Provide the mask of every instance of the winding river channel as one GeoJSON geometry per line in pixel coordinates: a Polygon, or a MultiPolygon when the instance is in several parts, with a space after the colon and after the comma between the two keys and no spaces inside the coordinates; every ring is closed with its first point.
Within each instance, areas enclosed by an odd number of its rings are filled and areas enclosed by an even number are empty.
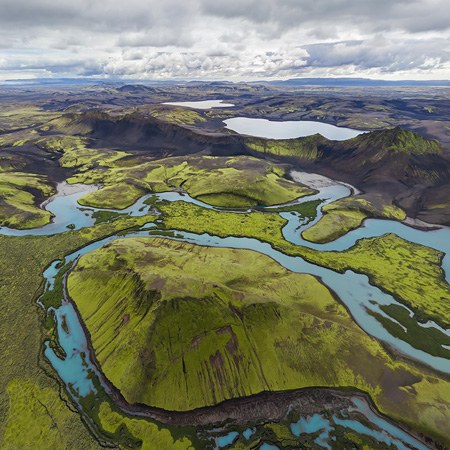
{"type": "MultiPolygon", "coordinates": [[[[367,276],[348,271],[341,273],[309,263],[299,257],[292,257],[275,250],[268,244],[255,239],[229,236],[222,238],[208,234],[197,234],[175,230],[171,238],[205,246],[250,249],[268,255],[288,270],[317,276],[339,296],[361,328],[374,337],[385,342],[402,354],[442,372],[450,373],[450,360],[431,355],[390,334],[368,311],[373,311],[392,320],[379,306],[386,305],[396,305],[404,307],[392,297],[369,283],[367,276]]],[[[298,199],[297,204],[313,200],[321,200],[315,219],[309,220],[294,212],[283,212],[279,214],[288,221],[283,230],[284,237],[290,242],[322,251],[345,250],[354,245],[358,239],[393,233],[412,242],[428,246],[446,253],[442,263],[447,281],[450,273],[450,229],[445,228],[429,231],[418,230],[399,222],[371,219],[364,222],[363,226],[328,244],[314,244],[302,239],[301,232],[320,219],[323,205],[350,195],[352,187],[315,175],[293,172],[292,177],[319,190],[315,195],[298,199]]],[[[75,308],[69,300],[61,298],[62,304],[57,308],[50,308],[48,312],[53,312],[57,326],[59,345],[65,354],[63,358],[53,350],[49,342],[45,342],[45,355],[76,401],[96,390],[92,378],[92,373],[96,374],[101,383],[102,377],[94,363],[90,360],[87,339],[75,308]]],[[[68,231],[68,227],[78,229],[94,225],[93,213],[98,209],[79,206],[78,200],[96,187],[77,184],[67,193],[68,185],[62,183],[58,188],[58,193],[44,205],[54,216],[52,223],[38,229],[26,230],[16,230],[4,227],[0,229],[0,234],[13,236],[38,235],[49,235],[68,231]]],[[[380,425],[381,418],[364,405],[355,403],[355,407],[377,428],[385,429],[383,436],[372,436],[400,449],[415,448],[422,449],[426,447],[399,428],[387,422],[380,425]]],[[[322,446],[328,448],[325,444],[326,432],[334,423],[364,434],[375,433],[362,425],[350,420],[346,423],[340,418],[327,419],[320,417],[301,423],[291,425],[292,434],[323,431],[322,446]]],[[[78,258],[118,238],[150,236],[158,236],[157,226],[151,223],[139,230],[120,236],[111,236],[88,245],[66,256],[64,262],[76,264],[78,258]]],[[[223,211],[192,198],[184,193],[168,192],[156,195],[162,200],[191,202],[203,207],[223,211]]],[[[145,196],[128,208],[115,212],[132,216],[146,215],[151,207],[144,203],[149,196],[145,196]]],[[[44,272],[47,290],[52,290],[59,270],[59,261],[55,261],[44,272]]],[[[450,337],[450,330],[441,329],[436,323],[429,322],[420,326],[428,329],[434,328],[450,337]]],[[[227,445],[227,435],[215,442],[217,448],[227,445]]]]}

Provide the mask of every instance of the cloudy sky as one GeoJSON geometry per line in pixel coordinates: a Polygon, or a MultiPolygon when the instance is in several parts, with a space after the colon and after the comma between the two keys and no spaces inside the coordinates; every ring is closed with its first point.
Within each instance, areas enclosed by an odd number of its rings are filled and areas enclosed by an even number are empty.
{"type": "Polygon", "coordinates": [[[0,79],[44,77],[106,77],[137,79],[217,79],[240,80],[281,79],[294,77],[351,76],[391,79],[450,79],[450,0],[0,0],[0,79]]]}

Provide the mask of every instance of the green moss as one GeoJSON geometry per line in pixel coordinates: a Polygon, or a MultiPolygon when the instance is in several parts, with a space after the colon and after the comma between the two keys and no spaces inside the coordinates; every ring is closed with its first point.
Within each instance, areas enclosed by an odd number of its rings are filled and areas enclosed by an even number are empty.
{"type": "Polygon", "coordinates": [[[52,217],[51,213],[40,208],[36,205],[38,201],[37,196],[42,199],[51,195],[55,192],[53,187],[49,184],[48,177],[20,172],[9,172],[2,173],[0,183],[0,224],[14,228],[25,229],[43,226],[50,222],[52,217]]]}
{"type": "Polygon", "coordinates": [[[315,224],[302,232],[302,236],[305,240],[317,243],[324,243],[332,241],[345,234],[349,231],[358,228],[367,216],[362,212],[347,210],[341,210],[335,209],[331,212],[323,215],[321,219],[315,224]]]}
{"type": "MultiPolygon", "coordinates": [[[[45,318],[41,308],[36,305],[36,301],[43,288],[43,280],[42,273],[51,262],[95,240],[100,239],[121,230],[141,225],[156,218],[147,216],[140,218],[129,218],[119,219],[110,224],[104,224],[88,229],[72,231],[52,236],[34,236],[16,237],[0,236],[0,271],[1,275],[0,294],[2,305],[0,312],[0,367],[0,441],[5,449],[17,448],[24,449],[47,448],[45,441],[52,443],[57,435],[62,445],[55,444],[54,448],[99,448],[96,442],[86,429],[78,414],[69,407],[67,396],[56,381],[47,374],[43,369],[51,370],[41,358],[43,334],[41,323],[45,325],[44,334],[51,339],[52,327],[50,322],[45,318]],[[38,399],[48,408],[51,418],[45,418],[45,408],[39,403],[38,399]],[[56,423],[56,427],[48,426],[49,422],[56,423]]],[[[52,300],[59,300],[56,295],[52,300]]]]}
{"type": "Polygon", "coordinates": [[[442,346],[450,347],[450,337],[446,334],[434,328],[424,328],[419,325],[416,318],[410,316],[408,310],[401,306],[395,305],[381,305],[380,308],[390,317],[399,323],[397,323],[380,314],[369,310],[368,313],[375,317],[389,333],[432,355],[449,359],[450,357],[450,349],[442,346]]]}
{"type": "Polygon", "coordinates": [[[411,155],[436,154],[441,154],[443,150],[441,144],[436,140],[429,140],[416,133],[398,127],[390,129],[372,132],[373,133],[365,133],[350,140],[348,142],[356,145],[361,148],[369,147],[377,149],[379,155],[388,154],[405,153],[411,155]]]}
{"type": "Polygon", "coordinates": [[[89,435],[83,436],[80,429],[81,424],[79,420],[74,418],[74,414],[61,399],[57,390],[52,388],[41,388],[35,382],[28,380],[14,379],[8,385],[7,390],[10,405],[9,412],[0,448],[5,450],[14,449],[32,450],[37,448],[60,449],[78,449],[81,445],[87,449],[97,449],[101,448],[89,435]]]}
{"type": "Polygon", "coordinates": [[[68,280],[69,293],[76,303],[90,333],[97,357],[105,373],[131,403],[141,402],[171,410],[190,409],[219,402],[227,398],[249,395],[264,390],[279,390],[311,385],[329,385],[355,383],[358,377],[346,368],[344,361],[336,363],[336,370],[330,372],[316,363],[316,371],[309,371],[318,352],[327,360],[345,352],[345,342],[354,342],[347,327],[351,327],[370,349],[375,344],[356,327],[345,310],[317,280],[310,276],[290,273],[267,257],[250,251],[206,248],[154,238],[140,238],[117,241],[82,258],[68,280]]]}
{"type": "Polygon", "coordinates": [[[310,161],[314,161],[321,158],[322,154],[321,150],[319,149],[320,145],[325,139],[319,135],[315,135],[297,139],[278,140],[249,137],[244,138],[246,145],[251,149],[260,153],[266,154],[270,154],[278,156],[291,157],[310,161]]]}
{"type": "Polygon", "coordinates": [[[165,105],[160,105],[151,108],[147,111],[151,116],[156,118],[162,121],[174,124],[183,125],[192,125],[203,122],[206,122],[206,119],[198,112],[194,110],[188,108],[165,105]]]}
{"type": "Polygon", "coordinates": [[[393,234],[388,234],[382,237],[359,240],[354,247],[345,252],[332,252],[328,254],[337,260],[332,266],[341,271],[349,269],[368,275],[372,283],[390,293],[398,300],[403,302],[414,310],[418,319],[422,321],[433,320],[446,328],[450,322],[450,305],[446,299],[450,298],[450,286],[446,283],[441,265],[442,254],[436,250],[404,240],[393,234]]]}
{"type": "Polygon", "coordinates": [[[95,219],[95,225],[102,223],[110,222],[115,220],[121,217],[124,217],[124,214],[116,213],[118,212],[108,211],[94,211],[91,217],[95,219]]]}
{"type": "Polygon", "coordinates": [[[322,200],[317,200],[313,201],[310,201],[297,204],[277,207],[272,207],[268,209],[261,208],[258,210],[265,212],[274,213],[291,212],[295,212],[299,213],[302,217],[306,217],[312,220],[316,217],[317,208],[322,202],[322,200]]]}
{"type": "Polygon", "coordinates": [[[164,223],[167,228],[183,230],[199,233],[209,233],[219,236],[232,236],[253,237],[269,243],[276,249],[292,256],[301,256],[310,262],[342,272],[348,269],[368,275],[371,282],[412,308],[422,320],[432,320],[446,327],[450,322],[450,306],[446,299],[450,298],[450,286],[446,283],[441,266],[442,254],[436,250],[407,241],[392,234],[374,238],[360,240],[349,250],[341,252],[322,252],[292,244],[284,240],[281,230],[287,221],[276,214],[251,213],[241,214],[211,211],[185,202],[175,202],[168,205],[163,205],[159,207],[164,214],[164,223]]]}
{"type": "Polygon", "coordinates": [[[98,167],[113,167],[123,158],[130,155],[125,152],[106,149],[93,149],[89,148],[90,141],[88,138],[76,136],[69,136],[61,135],[42,138],[36,142],[38,146],[52,152],[59,153],[62,155],[59,162],[62,167],[69,168],[78,168],[83,172],[98,167]]]}
{"type": "Polygon", "coordinates": [[[348,197],[325,205],[322,209],[324,215],[317,223],[303,232],[302,237],[309,241],[317,243],[326,243],[334,240],[350,231],[359,227],[365,218],[379,218],[397,220],[404,220],[406,216],[405,212],[397,206],[390,204],[386,204],[381,196],[371,195],[370,199],[362,196],[356,197],[348,197]]]}
{"type": "Polygon", "coordinates": [[[289,272],[266,256],[247,250],[208,248],[156,238],[138,238],[119,240],[82,257],[68,280],[69,293],[76,303],[90,334],[97,358],[105,374],[131,403],[140,402],[172,410],[184,410],[217,403],[225,399],[250,395],[258,392],[284,390],[315,386],[353,387],[368,392],[382,412],[396,419],[445,436],[443,425],[450,419],[448,382],[405,363],[393,360],[376,340],[369,337],[356,325],[347,311],[318,280],[311,276],[289,272]],[[436,413],[436,402],[445,406],[436,413]],[[421,390],[419,402],[416,391],[421,390]]]}
{"type": "Polygon", "coordinates": [[[122,167],[118,165],[113,167],[80,172],[68,180],[72,182],[81,182],[91,184],[103,184],[105,187],[89,195],[80,201],[84,204],[100,207],[122,207],[133,203],[145,192],[163,192],[178,188],[186,190],[191,196],[216,206],[231,207],[243,207],[261,205],[270,205],[289,202],[299,197],[314,193],[311,189],[283,178],[284,170],[267,162],[244,156],[231,158],[223,157],[204,157],[191,157],[188,163],[184,158],[176,157],[142,163],[129,167],[122,167]]]}
{"type": "Polygon", "coordinates": [[[174,440],[170,432],[166,429],[160,429],[156,424],[140,419],[134,419],[128,418],[116,412],[112,411],[108,403],[101,403],[99,417],[103,428],[110,433],[117,433],[120,428],[126,427],[133,436],[141,441],[141,450],[168,449],[180,450],[185,449],[193,449],[192,443],[186,438],[174,440]]]}
{"type": "Polygon", "coordinates": [[[96,191],[91,192],[79,200],[79,203],[84,206],[103,208],[124,209],[132,205],[141,197],[145,194],[145,191],[135,186],[125,183],[120,183],[108,186],[96,191]]]}

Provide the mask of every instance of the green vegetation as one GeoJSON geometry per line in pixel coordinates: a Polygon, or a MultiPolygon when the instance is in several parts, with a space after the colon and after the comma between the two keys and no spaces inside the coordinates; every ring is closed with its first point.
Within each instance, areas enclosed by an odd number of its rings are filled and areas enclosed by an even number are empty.
{"type": "Polygon", "coordinates": [[[110,406],[107,402],[100,404],[100,410],[99,419],[104,430],[111,433],[116,433],[122,428],[126,427],[133,436],[141,441],[140,450],[168,449],[180,450],[187,449],[193,449],[192,443],[186,438],[175,440],[167,429],[160,429],[156,424],[140,419],[135,419],[127,418],[120,414],[111,410],[110,406]]]}
{"type": "MultiPolygon", "coordinates": [[[[315,433],[301,433],[298,437],[293,434],[290,428],[291,423],[296,422],[296,418],[288,421],[274,422],[270,422],[261,427],[256,427],[256,431],[248,440],[241,434],[233,444],[232,448],[236,450],[241,449],[243,450],[260,448],[263,443],[269,443],[283,449],[301,448],[302,449],[318,449],[324,447],[317,445],[317,439],[323,432],[323,428],[315,433]]],[[[369,450],[373,449],[382,450],[392,450],[393,447],[378,441],[367,435],[359,434],[333,422],[331,417],[327,417],[325,413],[326,418],[331,419],[331,426],[328,433],[328,443],[332,444],[333,450],[344,450],[350,448],[354,449],[369,450]]],[[[364,418],[359,415],[355,415],[354,419],[364,423],[364,418]]],[[[371,428],[371,424],[367,425],[371,428]]]]}
{"type": "Polygon", "coordinates": [[[210,248],[156,238],[134,238],[115,241],[81,258],[68,280],[68,289],[89,331],[97,358],[105,374],[131,403],[140,402],[171,410],[185,410],[216,403],[229,398],[245,396],[267,390],[273,391],[315,386],[353,387],[369,393],[382,412],[446,440],[446,424],[450,419],[448,383],[430,372],[418,370],[406,363],[394,361],[378,342],[362,331],[355,323],[347,311],[317,279],[308,275],[289,272],[265,255],[246,250],[210,248]],[[435,404],[443,405],[437,414],[435,404]]]}
{"type": "Polygon", "coordinates": [[[328,213],[324,214],[318,222],[302,232],[302,236],[305,240],[317,243],[326,243],[334,240],[352,230],[358,228],[367,216],[363,212],[351,210],[345,210],[335,209],[328,213]]]}
{"type": "Polygon", "coordinates": [[[161,192],[179,188],[186,190],[191,196],[213,205],[227,207],[244,207],[262,205],[272,205],[291,201],[299,197],[311,194],[313,190],[284,178],[284,169],[267,162],[248,157],[191,157],[188,162],[180,156],[142,163],[129,167],[116,166],[77,173],[69,181],[105,185],[102,189],[89,194],[79,202],[84,205],[108,208],[114,207],[122,209],[131,205],[146,192],[161,192]]]}
{"type": "MultiPolygon", "coordinates": [[[[410,307],[415,313],[417,320],[422,321],[433,320],[446,328],[450,323],[450,305],[447,299],[450,298],[450,286],[445,280],[441,265],[442,253],[430,248],[404,240],[393,234],[388,234],[378,238],[369,238],[358,241],[356,245],[344,252],[330,252],[329,256],[336,258],[336,262],[329,265],[340,271],[350,269],[360,273],[367,274],[371,282],[410,307]]],[[[420,346],[422,341],[417,341],[420,346]]]]}
{"type": "Polygon", "coordinates": [[[98,167],[114,167],[117,161],[129,155],[125,152],[106,149],[93,149],[88,147],[90,142],[87,138],[75,136],[67,136],[62,135],[43,138],[35,142],[38,146],[49,151],[62,154],[59,162],[62,167],[71,168],[77,168],[81,172],[98,167]]]}
{"type": "Polygon", "coordinates": [[[19,147],[24,145],[34,140],[38,135],[37,131],[33,129],[28,129],[26,130],[15,131],[11,133],[7,133],[0,135],[0,147],[3,146],[19,147]]]}
{"type": "Polygon", "coordinates": [[[109,114],[99,111],[90,111],[86,113],[71,113],[62,115],[51,120],[44,127],[45,131],[49,131],[55,134],[60,134],[72,136],[88,136],[93,130],[89,120],[101,120],[110,118],[109,114]]]}
{"type": "Polygon", "coordinates": [[[297,204],[280,206],[278,207],[271,207],[267,209],[263,208],[257,208],[257,210],[264,212],[276,213],[291,212],[295,212],[300,214],[301,216],[310,218],[311,219],[315,218],[317,210],[317,207],[321,204],[322,200],[312,200],[314,201],[309,201],[297,204]]]}
{"type": "Polygon", "coordinates": [[[398,323],[392,321],[381,314],[368,310],[368,313],[372,315],[394,336],[398,337],[414,346],[418,342],[422,342],[421,348],[429,354],[444,358],[450,359],[450,337],[446,334],[434,328],[425,328],[419,325],[415,317],[410,317],[408,310],[401,306],[397,305],[380,305],[380,309],[390,317],[397,321],[398,323]],[[443,347],[444,344],[448,348],[443,347]]]}
{"type": "Polygon", "coordinates": [[[378,155],[383,156],[386,154],[398,154],[403,153],[411,155],[436,154],[441,154],[443,151],[441,144],[436,140],[429,140],[416,133],[398,127],[386,130],[375,131],[371,133],[364,133],[348,141],[350,144],[354,144],[361,148],[370,148],[377,149],[378,155]]]}
{"type": "Polygon", "coordinates": [[[32,127],[34,127],[60,115],[60,113],[51,112],[29,104],[11,104],[12,102],[8,101],[6,102],[2,102],[2,106],[0,110],[0,130],[11,130],[32,127]]]}
{"type": "Polygon", "coordinates": [[[7,172],[1,174],[0,187],[0,225],[23,229],[38,227],[45,225],[51,221],[52,214],[36,206],[38,200],[37,197],[42,200],[55,192],[53,188],[46,177],[22,172],[7,172]]]}
{"type": "MultiPolygon", "coordinates": [[[[69,181],[103,185],[101,189],[86,196],[80,203],[93,206],[124,209],[146,193],[179,190],[212,205],[235,208],[257,207],[258,213],[220,213],[184,203],[147,202],[162,210],[163,216],[132,218],[112,211],[95,211],[96,226],[49,237],[0,237],[0,297],[2,301],[0,335],[0,449],[100,449],[41,351],[45,337],[55,346],[55,330],[51,312],[46,318],[35,302],[43,287],[42,272],[51,262],[95,240],[155,221],[166,229],[150,231],[176,238],[176,229],[222,236],[249,236],[265,241],[280,251],[341,272],[348,269],[367,274],[372,282],[415,311],[414,318],[401,306],[380,306],[383,312],[401,324],[369,311],[390,333],[431,354],[449,358],[449,337],[438,331],[420,326],[417,321],[433,320],[447,328],[450,323],[450,290],[440,266],[442,254],[391,235],[362,240],[345,252],[319,252],[285,242],[281,230],[286,221],[273,212],[297,212],[312,219],[318,202],[264,209],[269,205],[284,204],[313,191],[286,179],[284,166],[248,157],[174,157],[154,160],[152,154],[183,154],[183,137],[189,134],[188,152],[210,148],[213,155],[228,142],[244,143],[255,152],[282,161],[298,160],[351,173],[356,167],[374,186],[392,178],[409,187],[423,185],[428,189],[418,202],[431,223],[446,220],[448,167],[440,144],[399,128],[363,135],[345,142],[331,142],[320,136],[289,140],[219,137],[209,129],[200,131],[207,118],[230,117],[231,110],[199,112],[185,108],[152,105],[168,96],[160,90],[145,99],[137,89],[133,102],[140,98],[146,106],[117,107],[101,96],[110,91],[116,99],[123,91],[107,88],[91,102],[61,93],[61,99],[43,100],[46,110],[27,106],[20,98],[14,107],[3,101],[0,116],[0,224],[22,229],[43,226],[51,221],[51,214],[38,206],[54,192],[53,183],[71,174],[69,181]],[[148,127],[155,136],[147,154],[136,153],[146,145],[148,127]],[[123,139],[108,138],[116,125],[124,127],[123,139]],[[33,172],[51,174],[54,179],[33,172]]],[[[69,290],[81,305],[102,367],[128,399],[175,409],[187,409],[265,390],[288,389],[319,385],[368,391],[382,412],[448,444],[447,428],[450,421],[449,378],[393,359],[384,347],[359,329],[339,301],[314,277],[288,272],[267,257],[249,251],[204,248],[151,237],[119,240],[83,258],[69,278],[69,290]]],[[[102,390],[81,400],[93,429],[121,448],[191,448],[197,445],[193,429],[170,427],[123,415],[102,390]]],[[[401,122],[391,106],[366,103],[362,108],[374,114],[370,116],[353,111],[339,112],[334,99],[323,101],[302,94],[299,98],[269,99],[243,107],[254,116],[265,113],[310,118],[316,117],[367,130],[401,122]]],[[[327,242],[360,225],[366,216],[402,220],[405,214],[386,199],[367,195],[335,202],[324,208],[325,216],[303,236],[315,242],[327,242]]],[[[294,447],[300,446],[283,423],[264,423],[251,442],[237,441],[235,448],[259,447],[263,441],[294,447]]],[[[337,442],[345,448],[381,446],[352,432],[336,429],[337,442]]],[[[55,289],[40,299],[47,306],[59,304],[67,264],[56,278],[55,289]]],[[[416,109],[445,117],[445,108],[425,102],[416,109]]],[[[240,94],[260,88],[239,86],[240,94]]],[[[317,445],[309,440],[299,442],[305,448],[317,445]]]]}
{"type": "Polygon", "coordinates": [[[289,255],[302,257],[308,261],[341,272],[350,269],[367,275],[372,283],[412,308],[421,320],[433,320],[445,327],[450,323],[450,306],[447,300],[450,296],[450,286],[446,283],[440,263],[443,254],[435,250],[404,240],[393,234],[358,241],[352,248],[342,252],[322,252],[292,244],[284,240],[281,230],[287,221],[276,214],[253,213],[243,214],[213,211],[183,202],[175,202],[168,205],[160,205],[159,209],[164,213],[164,223],[166,228],[190,231],[197,233],[208,233],[222,237],[231,235],[245,237],[252,237],[269,243],[276,249],[289,255]]]}
{"type": "Polygon", "coordinates": [[[326,205],[322,209],[324,215],[317,223],[303,232],[302,237],[306,240],[317,243],[324,243],[332,241],[352,230],[358,228],[365,218],[380,218],[398,220],[400,221],[405,219],[406,215],[404,211],[392,204],[385,204],[381,196],[370,195],[370,199],[361,196],[357,197],[347,197],[326,205]]]}
{"type": "Polygon", "coordinates": [[[319,149],[320,144],[327,139],[319,135],[315,135],[296,139],[274,140],[276,139],[266,139],[251,137],[245,137],[245,142],[248,147],[260,153],[288,157],[295,157],[300,159],[314,161],[321,158],[322,153],[319,149]]]}
{"type": "Polygon", "coordinates": [[[0,172],[4,172],[17,171],[21,169],[25,166],[25,161],[21,158],[9,155],[1,155],[0,153],[0,172]]]}
{"type": "Polygon", "coordinates": [[[78,201],[80,205],[101,208],[124,209],[132,205],[141,197],[145,194],[145,191],[134,185],[126,183],[120,183],[116,184],[113,184],[92,192],[83,197],[78,201]]]}
{"type": "Polygon", "coordinates": [[[44,443],[48,441],[53,449],[100,448],[86,429],[78,414],[66,405],[67,396],[53,377],[47,375],[51,373],[41,354],[42,337],[41,322],[44,318],[35,302],[43,287],[42,271],[54,260],[59,259],[83,245],[122,230],[142,225],[147,222],[155,220],[155,217],[148,217],[118,219],[111,224],[104,224],[88,229],[67,232],[53,236],[40,236],[14,237],[0,236],[0,271],[1,275],[0,292],[2,302],[0,326],[0,341],[5,344],[0,347],[0,441],[5,449],[17,448],[24,449],[47,448],[44,443]],[[59,444],[55,440],[57,435],[59,444]]]}
{"type": "Polygon", "coordinates": [[[95,225],[102,223],[110,222],[115,220],[121,217],[124,217],[124,214],[122,214],[112,211],[94,211],[91,217],[95,219],[95,225]]]}
{"type": "Polygon", "coordinates": [[[161,121],[179,125],[192,125],[203,122],[206,122],[206,119],[197,111],[188,108],[182,107],[173,106],[165,105],[159,105],[151,108],[147,111],[151,116],[156,118],[161,121]]]}
{"type": "Polygon", "coordinates": [[[90,436],[77,416],[64,402],[60,397],[57,386],[53,383],[47,382],[51,387],[40,387],[38,383],[23,378],[12,380],[7,387],[7,393],[9,397],[9,411],[3,436],[0,440],[0,446],[1,450],[18,449],[71,449],[79,449],[80,447],[88,449],[101,449],[100,445],[90,436]]]}

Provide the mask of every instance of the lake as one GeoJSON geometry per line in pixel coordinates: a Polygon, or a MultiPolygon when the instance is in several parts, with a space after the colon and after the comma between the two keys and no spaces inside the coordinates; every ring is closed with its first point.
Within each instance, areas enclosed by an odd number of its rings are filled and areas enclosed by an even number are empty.
{"type": "Polygon", "coordinates": [[[207,100],[203,101],[181,102],[166,102],[161,104],[168,105],[179,106],[191,108],[196,109],[206,110],[214,108],[219,108],[234,107],[235,105],[230,103],[226,103],[222,100],[207,100]]]}
{"type": "Polygon", "coordinates": [[[355,130],[350,128],[339,127],[325,123],[314,121],[283,121],[281,122],[262,119],[239,117],[224,120],[226,128],[231,130],[240,134],[270,139],[291,139],[319,134],[330,140],[343,141],[355,137],[366,131],[355,130]]]}

